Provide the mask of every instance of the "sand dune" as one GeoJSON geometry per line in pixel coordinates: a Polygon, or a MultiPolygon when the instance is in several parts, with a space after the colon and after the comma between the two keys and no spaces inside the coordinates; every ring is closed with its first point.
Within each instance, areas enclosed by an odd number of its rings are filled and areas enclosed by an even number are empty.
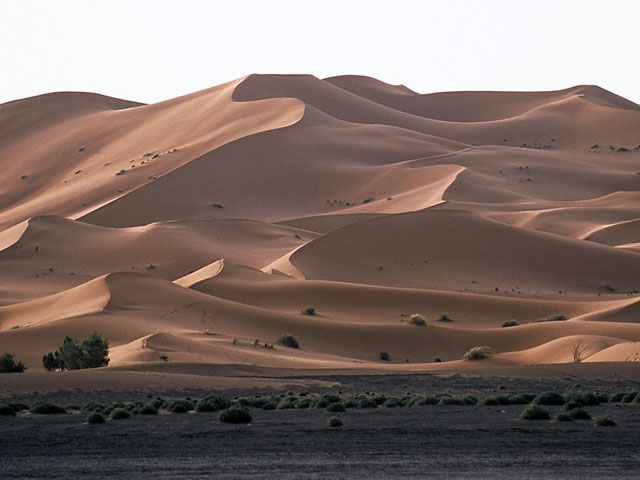
{"type": "Polygon", "coordinates": [[[54,93],[0,105],[0,256],[0,347],[26,363],[36,383],[41,381],[41,357],[69,335],[81,340],[94,329],[109,339],[111,364],[97,373],[112,382],[155,382],[151,372],[164,372],[173,384],[196,382],[192,376],[305,372],[472,371],[482,364],[489,372],[529,365],[574,363],[573,347],[584,346],[581,361],[591,364],[638,361],[640,336],[640,106],[597,86],[578,86],[551,92],[452,92],[424,95],[367,77],[345,76],[322,79],[304,75],[253,75],[153,106],[85,93],[54,93]],[[494,353],[482,362],[462,361],[463,354],[475,345],[489,345],[494,353]],[[299,340],[300,349],[286,347],[277,341],[286,332],[299,340]],[[408,320],[416,312],[426,317],[427,326],[413,325],[408,320]],[[568,317],[565,321],[538,322],[556,314],[568,317]],[[380,361],[379,352],[388,352],[392,361],[380,361]],[[313,316],[302,312],[314,306],[313,316]]]}

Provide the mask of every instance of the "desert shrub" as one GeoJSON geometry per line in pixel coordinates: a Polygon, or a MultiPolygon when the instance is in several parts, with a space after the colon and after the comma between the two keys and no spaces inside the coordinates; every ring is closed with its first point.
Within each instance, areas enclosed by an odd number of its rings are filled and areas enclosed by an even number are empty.
{"type": "Polygon", "coordinates": [[[331,394],[325,394],[321,397],[326,400],[330,403],[337,403],[342,401],[342,399],[339,395],[331,394]]]}
{"type": "Polygon", "coordinates": [[[618,392],[609,397],[609,402],[615,403],[617,403],[621,402],[624,397],[627,393],[628,392],[618,392]]]}
{"type": "Polygon", "coordinates": [[[15,416],[16,412],[11,406],[6,404],[2,404],[1,406],[0,404],[0,416],[15,416]]]}
{"type": "Polygon", "coordinates": [[[503,323],[502,326],[503,328],[507,327],[511,327],[519,325],[518,324],[518,322],[514,320],[510,320],[503,323]]]}
{"type": "Polygon", "coordinates": [[[600,403],[605,403],[609,402],[609,395],[605,393],[597,392],[595,394],[596,397],[600,403]]]}
{"type": "Polygon", "coordinates": [[[390,361],[390,357],[389,353],[385,352],[380,352],[379,355],[379,359],[383,361],[390,361]]]}
{"type": "Polygon", "coordinates": [[[595,418],[595,424],[598,426],[617,426],[617,424],[613,418],[607,415],[608,416],[603,416],[595,418]]]}
{"type": "Polygon", "coordinates": [[[551,316],[541,319],[534,320],[534,323],[550,322],[557,321],[564,321],[568,320],[568,317],[564,315],[551,315],[551,316]]]}
{"type": "Polygon", "coordinates": [[[557,422],[568,422],[573,421],[573,420],[572,416],[566,413],[558,413],[554,419],[557,422]]]}
{"type": "Polygon", "coordinates": [[[235,423],[233,424],[250,423],[252,419],[249,411],[245,408],[240,406],[235,405],[221,411],[219,416],[219,420],[224,423],[235,423]]]}
{"type": "MultiPolygon", "coordinates": [[[[295,397],[286,397],[282,399],[281,399],[277,406],[277,409],[291,409],[296,408],[296,405],[297,401],[295,397]]],[[[319,403],[316,403],[316,407],[319,408],[323,408],[327,406],[328,402],[323,407],[319,406],[319,403]]]]}
{"type": "Polygon", "coordinates": [[[600,404],[600,400],[594,393],[588,392],[569,391],[565,393],[564,398],[566,402],[576,402],[582,406],[596,406],[600,404]]]}
{"type": "Polygon", "coordinates": [[[590,414],[582,408],[578,407],[568,411],[568,413],[573,419],[580,420],[590,420],[591,418],[590,414]]]}
{"type": "Polygon", "coordinates": [[[438,319],[438,321],[443,322],[450,322],[454,321],[447,315],[449,314],[443,313],[438,319]]]}
{"type": "Polygon", "coordinates": [[[283,345],[292,348],[299,349],[299,344],[296,338],[288,334],[285,334],[280,337],[278,341],[283,345]]]}
{"type": "Polygon", "coordinates": [[[370,397],[373,401],[377,403],[377,405],[381,405],[386,401],[388,397],[385,395],[378,395],[372,394],[372,396],[370,397]]]}
{"type": "Polygon", "coordinates": [[[496,406],[500,405],[500,401],[495,397],[484,397],[480,400],[479,404],[485,406],[496,406]]]}
{"type": "Polygon", "coordinates": [[[545,392],[538,395],[534,400],[534,404],[545,405],[565,405],[565,400],[563,396],[556,392],[545,392]]]}
{"type": "Polygon", "coordinates": [[[342,403],[343,404],[345,408],[357,408],[359,403],[359,400],[355,398],[346,398],[348,399],[344,399],[342,403]]]}
{"type": "Polygon", "coordinates": [[[343,412],[347,411],[343,403],[331,403],[330,405],[326,407],[326,411],[329,412],[336,413],[343,412]]]}
{"type": "MultiPolygon", "coordinates": [[[[268,403],[272,403],[272,400],[267,397],[254,396],[241,399],[236,403],[246,407],[263,408],[264,405],[268,403]]],[[[231,405],[225,405],[221,404],[221,408],[219,410],[226,408],[231,405]]]]}
{"type": "Polygon", "coordinates": [[[378,404],[373,400],[368,398],[365,398],[360,400],[359,399],[357,407],[362,409],[371,408],[377,408],[378,404]]]}
{"type": "Polygon", "coordinates": [[[50,352],[44,355],[42,360],[44,368],[49,371],[60,370],[71,370],[102,367],[108,365],[110,360],[108,356],[109,345],[107,340],[102,338],[98,333],[94,331],[80,344],[74,339],[68,336],[63,341],[56,352],[50,352]]]}
{"type": "Polygon", "coordinates": [[[82,411],[87,412],[95,412],[93,411],[101,412],[105,409],[105,405],[99,403],[93,402],[89,402],[82,407],[82,411]]]}
{"type": "Polygon", "coordinates": [[[397,407],[401,405],[399,399],[395,397],[389,397],[382,403],[382,407],[389,408],[393,408],[397,407]]]}
{"type": "Polygon", "coordinates": [[[465,353],[463,357],[464,360],[480,360],[486,358],[486,356],[490,354],[491,348],[487,346],[475,346],[465,353]]]}
{"type": "Polygon", "coordinates": [[[309,398],[304,398],[297,400],[295,403],[295,408],[300,409],[306,409],[312,407],[315,403],[313,399],[309,398]]]}
{"type": "Polygon", "coordinates": [[[522,419],[529,420],[550,419],[550,413],[544,408],[537,404],[533,403],[526,408],[522,413],[520,417],[522,419]]]}
{"type": "Polygon", "coordinates": [[[465,405],[465,403],[464,399],[458,397],[454,397],[444,396],[439,399],[438,405],[465,405]]]}
{"type": "Polygon", "coordinates": [[[522,405],[530,403],[533,399],[534,398],[528,398],[524,395],[519,395],[511,394],[507,396],[507,397],[511,405],[522,405]]]}
{"type": "Polygon", "coordinates": [[[136,411],[138,414],[145,415],[157,415],[158,413],[158,409],[153,405],[149,403],[142,405],[138,407],[136,411]]]}
{"type": "Polygon", "coordinates": [[[36,414],[63,414],[67,413],[63,407],[53,404],[46,402],[41,402],[31,407],[30,412],[36,414]]]}
{"type": "Polygon", "coordinates": [[[430,395],[422,395],[412,404],[416,406],[433,405],[437,404],[439,400],[435,397],[430,395]]]}
{"type": "Polygon", "coordinates": [[[186,413],[189,411],[185,405],[181,403],[177,403],[179,404],[174,404],[169,407],[169,411],[172,413],[179,414],[186,413]]]}
{"type": "Polygon", "coordinates": [[[111,419],[117,419],[117,420],[130,418],[132,415],[129,411],[124,408],[114,408],[110,413],[109,415],[111,419]]]}
{"type": "Polygon", "coordinates": [[[200,413],[205,412],[216,412],[230,407],[232,402],[222,397],[215,395],[211,395],[201,399],[197,402],[195,406],[195,410],[200,413]]]}
{"type": "Polygon", "coordinates": [[[581,407],[581,404],[578,402],[573,400],[568,402],[565,405],[565,410],[569,411],[570,410],[576,409],[581,407]]]}
{"type": "Polygon", "coordinates": [[[277,407],[276,403],[272,401],[269,401],[265,403],[260,407],[263,410],[275,410],[277,407]]]}
{"type": "Polygon", "coordinates": [[[330,427],[339,427],[343,425],[343,422],[339,416],[333,416],[328,418],[327,422],[330,427]]]}
{"type": "Polygon", "coordinates": [[[629,403],[633,402],[640,392],[634,391],[632,391],[625,394],[622,399],[622,403],[629,403]]]}
{"type": "Polygon", "coordinates": [[[26,368],[23,362],[19,361],[15,362],[13,355],[7,352],[0,358],[0,373],[19,373],[23,372],[26,368]]]}
{"type": "MultiPolygon", "coordinates": [[[[178,406],[180,406],[184,407],[185,411],[193,411],[195,407],[194,403],[188,400],[184,399],[177,399],[179,400],[174,400],[169,406],[168,410],[173,412],[174,408],[178,406]]],[[[184,413],[182,412],[174,412],[175,413],[184,413]]]]}
{"type": "Polygon", "coordinates": [[[311,316],[316,315],[316,311],[314,307],[310,306],[302,310],[301,313],[311,316]]]}
{"type": "Polygon", "coordinates": [[[425,318],[420,314],[415,313],[417,314],[412,314],[409,319],[409,324],[421,326],[425,326],[427,322],[425,318]]]}
{"type": "Polygon", "coordinates": [[[100,413],[95,411],[90,413],[89,413],[86,418],[86,422],[90,424],[101,424],[105,423],[105,416],[100,413]]]}
{"type": "Polygon", "coordinates": [[[19,412],[27,410],[31,409],[30,408],[28,405],[20,402],[10,403],[9,405],[14,411],[19,412]]]}

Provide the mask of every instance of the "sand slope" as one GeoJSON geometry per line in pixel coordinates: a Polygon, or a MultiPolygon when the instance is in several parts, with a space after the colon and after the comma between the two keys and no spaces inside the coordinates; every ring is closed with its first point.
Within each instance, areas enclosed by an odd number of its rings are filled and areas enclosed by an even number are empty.
{"type": "Polygon", "coordinates": [[[366,77],[344,76],[322,80],[308,75],[253,75],[152,106],[86,93],[54,93],[0,105],[0,352],[8,350],[35,372],[41,370],[41,357],[69,335],[81,340],[95,329],[110,340],[110,371],[169,371],[173,382],[182,375],[206,375],[213,370],[389,372],[433,370],[466,371],[479,364],[460,360],[471,346],[488,345],[494,353],[481,363],[489,370],[533,364],[572,363],[574,346],[585,347],[581,361],[592,363],[638,361],[640,315],[640,106],[597,86],[578,86],[551,92],[452,92],[424,95],[366,77]],[[299,339],[299,350],[277,343],[285,332],[299,339]],[[409,324],[414,312],[426,317],[427,326],[409,324]],[[538,322],[553,315],[565,315],[566,321],[538,322]],[[380,361],[379,352],[388,352],[392,361],[380,361]],[[314,316],[301,312],[314,306],[314,316]]]}

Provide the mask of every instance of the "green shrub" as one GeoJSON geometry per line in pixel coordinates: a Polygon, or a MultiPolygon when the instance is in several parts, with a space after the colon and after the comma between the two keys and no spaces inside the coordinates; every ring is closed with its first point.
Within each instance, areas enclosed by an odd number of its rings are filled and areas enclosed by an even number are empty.
{"type": "Polygon", "coordinates": [[[631,391],[631,392],[626,393],[622,399],[622,403],[629,403],[633,402],[636,397],[638,396],[639,392],[635,391],[631,391]]]}
{"type": "Polygon", "coordinates": [[[326,407],[326,411],[329,412],[336,413],[345,412],[346,410],[345,406],[341,403],[331,403],[330,405],[326,407]]]}
{"type": "Polygon", "coordinates": [[[475,346],[468,351],[464,354],[463,359],[471,361],[474,360],[480,360],[486,358],[486,356],[490,354],[491,348],[487,346],[475,346]]]}
{"type": "Polygon", "coordinates": [[[90,424],[101,424],[105,423],[105,417],[101,413],[94,411],[90,413],[89,413],[86,418],[86,422],[90,424]]]}
{"type": "Polygon", "coordinates": [[[609,402],[616,403],[621,402],[624,397],[627,393],[628,392],[618,392],[609,397],[609,402]]]}
{"type": "Polygon", "coordinates": [[[518,324],[518,322],[514,320],[510,320],[503,323],[502,326],[503,328],[517,326],[518,324]]]}
{"type": "Polygon", "coordinates": [[[463,400],[465,405],[477,405],[479,400],[477,396],[472,394],[467,394],[462,397],[462,401],[463,400]]]}
{"type": "Polygon", "coordinates": [[[390,361],[390,357],[389,353],[385,352],[380,352],[379,355],[379,359],[383,361],[390,361]]]}
{"type": "Polygon", "coordinates": [[[138,407],[136,411],[138,414],[145,415],[157,415],[158,413],[158,409],[153,405],[149,403],[142,405],[138,407]]]}
{"type": "Polygon", "coordinates": [[[298,349],[299,349],[299,344],[296,338],[288,334],[285,334],[280,337],[278,341],[283,345],[291,348],[298,349]]]}
{"type": "Polygon", "coordinates": [[[569,411],[570,410],[576,409],[581,407],[581,405],[579,402],[575,401],[571,400],[573,401],[570,401],[565,404],[565,410],[569,411]]]}
{"type": "Polygon", "coordinates": [[[46,402],[41,402],[31,407],[30,412],[34,414],[63,414],[67,413],[63,407],[46,402]]]}
{"type": "Polygon", "coordinates": [[[314,406],[315,404],[314,400],[311,398],[301,398],[295,402],[295,408],[300,409],[306,409],[314,406]]]}
{"type": "Polygon", "coordinates": [[[277,407],[276,403],[272,401],[269,401],[265,403],[260,407],[263,410],[275,410],[277,407]]]}
{"type": "Polygon", "coordinates": [[[169,405],[168,410],[174,413],[184,413],[189,411],[193,411],[195,407],[192,401],[184,399],[175,400],[169,405]],[[180,411],[175,411],[177,406],[180,411]]]}
{"type": "Polygon", "coordinates": [[[572,416],[566,413],[558,413],[555,418],[554,420],[557,422],[568,422],[573,421],[573,420],[572,416]]]}
{"type": "Polygon", "coordinates": [[[603,416],[595,418],[595,424],[598,426],[617,426],[617,424],[613,418],[607,415],[608,416],[603,416]]]}
{"type": "Polygon", "coordinates": [[[127,410],[124,408],[116,408],[111,411],[109,415],[111,419],[115,419],[117,420],[130,418],[132,414],[127,410]]]}
{"type": "Polygon", "coordinates": [[[568,317],[564,315],[554,315],[541,319],[534,320],[534,323],[552,322],[557,321],[564,321],[568,320],[568,317]]]}
{"type": "Polygon", "coordinates": [[[457,397],[455,397],[444,396],[439,399],[438,405],[465,405],[465,401],[461,398],[457,397]]]}
{"type": "Polygon", "coordinates": [[[27,410],[31,410],[30,409],[29,405],[19,402],[15,402],[8,405],[12,408],[18,413],[19,412],[27,410]]]}
{"type": "Polygon", "coordinates": [[[16,412],[11,406],[6,404],[2,404],[1,406],[0,404],[0,416],[15,416],[16,412]]]}
{"type": "Polygon", "coordinates": [[[0,358],[0,373],[19,373],[24,372],[26,368],[23,362],[15,362],[13,355],[7,352],[0,358]]]}
{"type": "Polygon", "coordinates": [[[579,407],[568,411],[568,413],[573,419],[578,420],[589,420],[592,418],[591,417],[588,412],[587,412],[583,409],[579,407]]]}
{"type": "Polygon", "coordinates": [[[219,416],[219,420],[224,423],[231,423],[235,424],[250,423],[252,420],[250,413],[246,408],[239,406],[235,405],[230,407],[223,410],[222,411],[219,416]]]}
{"type": "Polygon", "coordinates": [[[343,422],[339,416],[333,416],[328,418],[327,422],[330,427],[339,427],[343,425],[343,422]]]}
{"type": "Polygon", "coordinates": [[[496,406],[500,405],[500,401],[495,397],[483,397],[480,401],[479,405],[488,406],[496,406]]]}
{"type": "Polygon", "coordinates": [[[198,401],[195,406],[195,410],[200,413],[205,412],[216,412],[230,407],[232,402],[222,397],[215,395],[210,395],[198,401]]]}
{"type": "Polygon", "coordinates": [[[565,400],[563,396],[556,392],[545,392],[538,395],[534,400],[534,404],[545,405],[565,405],[565,400]]]}
{"type": "Polygon", "coordinates": [[[394,397],[388,397],[382,404],[383,407],[388,408],[394,408],[400,406],[400,402],[398,398],[394,397]]]}
{"type": "Polygon", "coordinates": [[[413,405],[418,406],[430,405],[434,405],[438,404],[439,399],[433,396],[429,395],[423,395],[419,397],[418,397],[413,404],[413,405]]]}
{"type": "Polygon", "coordinates": [[[373,408],[377,408],[378,404],[373,400],[368,398],[365,398],[358,401],[357,407],[362,409],[373,408]]]}
{"type": "Polygon", "coordinates": [[[449,314],[443,313],[438,319],[438,321],[443,322],[451,322],[453,321],[452,318],[447,315],[449,314]]]}
{"type": "Polygon", "coordinates": [[[550,419],[550,413],[545,409],[537,404],[533,403],[526,408],[522,413],[520,417],[522,419],[529,420],[533,420],[550,419]]]}
{"type": "Polygon", "coordinates": [[[316,315],[316,311],[314,307],[310,306],[302,310],[301,313],[305,314],[306,315],[312,316],[316,315]]]}
{"type": "Polygon", "coordinates": [[[564,394],[564,398],[566,402],[575,402],[583,406],[596,406],[600,404],[600,400],[594,393],[588,392],[570,391],[564,394]]]}
{"type": "Polygon", "coordinates": [[[420,314],[411,314],[409,321],[409,324],[421,326],[425,326],[427,322],[425,318],[420,314]]]}
{"type": "Polygon", "coordinates": [[[511,394],[507,396],[507,397],[511,405],[524,405],[529,403],[536,397],[528,398],[527,396],[523,395],[517,395],[511,394]]]}
{"type": "Polygon", "coordinates": [[[105,405],[100,404],[95,402],[89,402],[82,407],[82,411],[87,412],[92,412],[94,411],[101,412],[105,409],[105,405]]]}

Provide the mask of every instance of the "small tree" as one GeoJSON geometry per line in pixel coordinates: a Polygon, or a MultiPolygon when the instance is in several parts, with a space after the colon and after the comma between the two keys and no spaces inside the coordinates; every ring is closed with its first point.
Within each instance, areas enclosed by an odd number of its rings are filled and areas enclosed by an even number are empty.
{"type": "Polygon", "coordinates": [[[571,351],[573,358],[573,362],[576,363],[580,363],[582,362],[584,353],[587,349],[587,345],[583,345],[580,340],[579,342],[571,347],[571,351]]]}
{"type": "Polygon", "coordinates": [[[14,360],[13,355],[7,352],[0,358],[0,373],[18,373],[23,372],[26,368],[23,362],[20,361],[16,363],[14,360]]]}
{"type": "Polygon", "coordinates": [[[107,340],[102,338],[97,332],[93,331],[89,336],[82,344],[81,348],[83,352],[84,368],[96,368],[106,366],[108,366],[110,360],[108,356],[109,345],[107,340]]]}
{"type": "Polygon", "coordinates": [[[48,371],[54,371],[63,369],[63,365],[59,357],[59,352],[57,351],[55,352],[50,352],[44,355],[42,360],[44,368],[48,371]]]}

